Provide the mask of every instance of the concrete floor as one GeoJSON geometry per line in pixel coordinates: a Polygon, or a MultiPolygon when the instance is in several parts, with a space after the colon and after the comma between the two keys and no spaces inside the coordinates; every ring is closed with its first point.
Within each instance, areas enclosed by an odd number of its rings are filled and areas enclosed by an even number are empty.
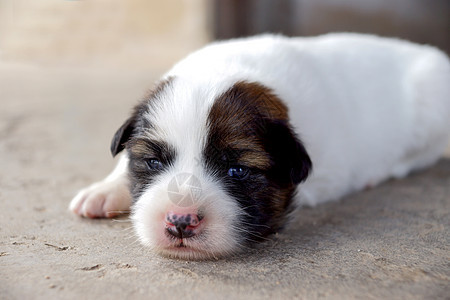
{"type": "Polygon", "coordinates": [[[127,217],[114,220],[86,220],[72,215],[67,209],[70,200],[77,190],[104,176],[114,166],[108,150],[110,138],[126,117],[132,106],[159,75],[142,71],[67,69],[46,69],[25,65],[0,64],[0,299],[170,299],[318,299],[448,299],[450,292],[450,159],[443,159],[431,169],[416,173],[403,180],[390,181],[376,188],[353,195],[339,202],[301,210],[297,219],[285,232],[275,235],[267,242],[234,257],[215,261],[191,262],[166,259],[153,254],[137,242],[127,217]]]}

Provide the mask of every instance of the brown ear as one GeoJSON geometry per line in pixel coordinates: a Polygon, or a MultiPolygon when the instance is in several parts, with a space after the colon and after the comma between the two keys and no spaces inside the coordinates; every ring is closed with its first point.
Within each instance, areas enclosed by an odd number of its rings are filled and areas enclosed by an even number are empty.
{"type": "Polygon", "coordinates": [[[133,114],[133,116],[126,120],[122,126],[118,129],[113,138],[111,144],[110,148],[113,158],[125,148],[125,144],[130,138],[135,128],[136,120],[135,116],[133,114]]]}

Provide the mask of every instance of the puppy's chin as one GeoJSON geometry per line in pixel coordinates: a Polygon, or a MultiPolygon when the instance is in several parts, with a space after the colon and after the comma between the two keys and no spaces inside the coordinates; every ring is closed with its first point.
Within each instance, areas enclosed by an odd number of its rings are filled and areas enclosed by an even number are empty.
{"type": "Polygon", "coordinates": [[[168,180],[153,185],[139,197],[132,210],[132,219],[135,230],[142,244],[146,245],[161,255],[166,257],[193,260],[199,260],[214,259],[232,254],[241,250],[244,243],[241,220],[240,209],[234,200],[228,196],[212,183],[207,186],[203,184],[202,193],[194,202],[195,208],[201,210],[204,215],[198,227],[194,236],[186,238],[179,238],[169,234],[167,230],[166,213],[171,210],[183,210],[185,207],[177,207],[171,200],[168,194],[168,180]]]}

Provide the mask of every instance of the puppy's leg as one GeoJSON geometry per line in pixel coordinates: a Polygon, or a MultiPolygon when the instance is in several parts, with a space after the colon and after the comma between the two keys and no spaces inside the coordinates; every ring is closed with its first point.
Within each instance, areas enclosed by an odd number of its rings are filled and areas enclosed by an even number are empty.
{"type": "Polygon", "coordinates": [[[131,196],[129,191],[128,168],[128,158],[126,153],[124,153],[112,173],[103,180],[92,185],[80,191],[72,200],[70,204],[69,209],[80,216],[92,218],[101,218],[103,217],[110,218],[129,211],[131,203],[131,196]]]}

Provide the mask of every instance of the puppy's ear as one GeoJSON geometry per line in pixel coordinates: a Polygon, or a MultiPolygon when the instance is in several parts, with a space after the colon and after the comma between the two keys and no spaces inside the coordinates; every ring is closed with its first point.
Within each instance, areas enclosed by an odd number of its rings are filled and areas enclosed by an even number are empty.
{"type": "Polygon", "coordinates": [[[273,163],[271,174],[274,180],[278,182],[282,185],[294,185],[298,184],[306,179],[312,169],[312,162],[306,150],[289,125],[283,121],[273,121],[267,126],[265,142],[266,149],[271,156],[273,163]]]}
{"type": "Polygon", "coordinates": [[[135,116],[133,114],[133,116],[126,120],[124,124],[118,129],[113,138],[111,144],[110,148],[113,158],[125,148],[124,144],[129,140],[135,128],[136,120],[135,116]]]}

